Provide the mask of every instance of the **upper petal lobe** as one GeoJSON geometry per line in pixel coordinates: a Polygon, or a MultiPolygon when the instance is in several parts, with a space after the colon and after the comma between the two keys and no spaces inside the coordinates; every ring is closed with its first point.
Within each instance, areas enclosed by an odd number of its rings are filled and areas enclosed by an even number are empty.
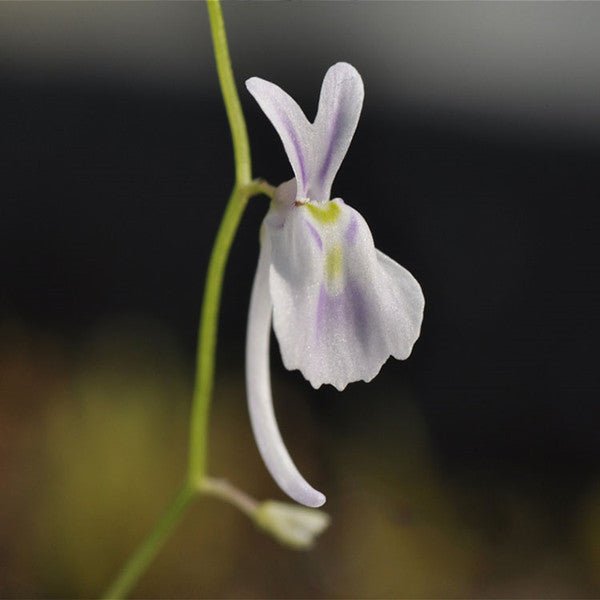
{"type": "Polygon", "coordinates": [[[245,84],[279,134],[297,180],[297,198],[309,198],[316,202],[329,201],[332,183],[351,142],[362,109],[364,90],[362,79],[354,67],[346,63],[337,63],[328,70],[323,81],[315,123],[310,123],[297,103],[277,85],[256,77],[249,79],[245,84]]]}

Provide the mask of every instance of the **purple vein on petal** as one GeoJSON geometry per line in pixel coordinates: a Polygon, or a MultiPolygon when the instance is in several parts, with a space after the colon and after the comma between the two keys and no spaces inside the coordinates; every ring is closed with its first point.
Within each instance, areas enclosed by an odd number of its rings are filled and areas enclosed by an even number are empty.
{"type": "Polygon", "coordinates": [[[308,220],[304,220],[305,223],[311,235],[316,243],[318,247],[322,252],[323,249],[323,243],[321,237],[316,229],[308,220]]]}
{"type": "Polygon", "coordinates": [[[353,215],[350,223],[347,228],[345,232],[345,237],[346,241],[349,245],[353,245],[355,243],[358,230],[358,223],[355,215],[353,215]]]}
{"type": "MultiPolygon", "coordinates": [[[[322,186],[329,173],[329,171],[333,159],[334,151],[337,145],[341,127],[340,124],[341,110],[335,110],[335,118],[332,124],[329,134],[329,144],[319,171],[319,179],[322,186]]],[[[328,198],[322,198],[323,201],[330,199],[328,198]]]]}
{"type": "Polygon", "coordinates": [[[316,336],[317,340],[320,340],[322,331],[326,324],[327,315],[329,311],[329,296],[326,291],[324,285],[321,285],[317,304],[316,315],[316,336]]]}
{"type": "Polygon", "coordinates": [[[348,282],[346,296],[348,304],[347,308],[348,312],[351,317],[357,337],[361,344],[367,345],[370,333],[369,328],[369,319],[368,306],[364,294],[359,285],[354,282],[348,282]]]}
{"type": "Polygon", "coordinates": [[[300,183],[298,191],[299,195],[304,195],[304,193],[300,194],[301,187],[303,192],[305,192],[307,178],[306,177],[306,167],[304,157],[296,129],[285,112],[280,112],[280,113],[285,129],[291,140],[298,159],[298,164],[300,171],[300,183]]]}
{"type": "Polygon", "coordinates": [[[333,324],[338,327],[348,327],[355,332],[357,340],[364,346],[368,345],[370,334],[368,305],[364,294],[359,285],[349,281],[340,295],[333,295],[328,292],[324,285],[321,285],[316,310],[316,338],[318,342],[323,339],[322,334],[328,336],[331,332],[327,331],[329,325],[333,324]]]}

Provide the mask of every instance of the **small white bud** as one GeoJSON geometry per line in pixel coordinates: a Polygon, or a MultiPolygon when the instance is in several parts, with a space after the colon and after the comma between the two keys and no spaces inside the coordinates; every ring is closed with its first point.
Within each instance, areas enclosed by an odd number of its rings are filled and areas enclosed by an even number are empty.
{"type": "Polygon", "coordinates": [[[320,510],[308,508],[296,505],[274,501],[266,501],[259,505],[255,514],[255,521],[257,525],[271,534],[279,541],[285,545],[298,549],[308,549],[314,544],[316,537],[326,529],[331,521],[328,514],[320,510]]]}

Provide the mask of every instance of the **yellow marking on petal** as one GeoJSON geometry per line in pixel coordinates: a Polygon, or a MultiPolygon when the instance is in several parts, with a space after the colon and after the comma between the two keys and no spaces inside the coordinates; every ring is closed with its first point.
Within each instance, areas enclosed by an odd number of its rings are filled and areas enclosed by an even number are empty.
{"type": "Polygon", "coordinates": [[[326,278],[330,283],[342,275],[343,255],[342,247],[338,244],[329,249],[326,255],[325,266],[326,278]]]}
{"type": "Polygon", "coordinates": [[[316,204],[308,202],[308,203],[301,205],[306,208],[314,219],[321,224],[326,225],[335,223],[338,219],[341,213],[339,205],[332,201],[327,201],[329,202],[316,204]]]}

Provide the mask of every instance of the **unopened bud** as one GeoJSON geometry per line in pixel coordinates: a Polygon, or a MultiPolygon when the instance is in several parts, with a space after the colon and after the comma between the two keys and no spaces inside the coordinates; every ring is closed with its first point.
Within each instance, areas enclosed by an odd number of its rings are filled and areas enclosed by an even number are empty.
{"type": "Polygon", "coordinates": [[[298,549],[308,549],[314,544],[316,537],[322,533],[328,526],[330,522],[330,516],[321,510],[308,508],[296,505],[274,501],[267,501],[260,504],[255,514],[255,521],[263,529],[271,534],[279,541],[285,545],[298,549]]]}

